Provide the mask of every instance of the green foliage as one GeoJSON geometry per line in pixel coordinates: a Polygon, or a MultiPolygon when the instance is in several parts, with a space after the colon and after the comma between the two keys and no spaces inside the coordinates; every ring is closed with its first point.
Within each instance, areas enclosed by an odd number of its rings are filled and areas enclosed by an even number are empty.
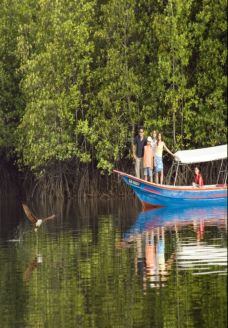
{"type": "Polygon", "coordinates": [[[0,52],[0,151],[8,152],[15,149],[19,164],[35,170],[55,162],[77,159],[83,163],[94,162],[100,170],[110,171],[115,164],[130,155],[130,144],[135,132],[136,125],[143,124],[149,133],[153,128],[164,132],[169,147],[174,149],[199,147],[226,143],[226,83],[227,34],[226,13],[227,5],[225,0],[217,1],[170,0],[166,2],[155,0],[118,0],[100,1],[92,0],[64,1],[40,0],[36,1],[24,0],[3,0],[0,10],[0,41],[2,46],[0,52]]]}
{"type": "Polygon", "coordinates": [[[64,161],[77,155],[83,161],[88,160],[83,151],[80,150],[81,144],[77,141],[76,120],[79,112],[84,112],[86,94],[83,90],[89,79],[89,66],[93,49],[93,43],[90,39],[91,35],[89,24],[93,19],[93,12],[94,2],[82,1],[73,2],[69,1],[40,1],[39,8],[34,11],[36,18],[36,25],[32,25],[33,45],[34,49],[25,60],[24,49],[29,47],[29,37],[23,32],[18,51],[20,58],[24,59],[24,63],[21,68],[24,76],[21,85],[27,100],[23,118],[18,128],[18,151],[22,153],[24,163],[35,168],[54,160],[64,161]]]}
{"type": "Polygon", "coordinates": [[[0,8],[0,45],[1,43],[0,52],[0,154],[4,153],[7,158],[10,153],[11,155],[16,143],[14,136],[14,132],[18,124],[20,116],[20,112],[23,107],[23,98],[19,86],[20,77],[17,71],[20,65],[16,52],[18,32],[20,21],[18,6],[18,0],[11,0],[13,1],[2,0],[0,8]]]}
{"type": "Polygon", "coordinates": [[[227,82],[226,62],[227,58],[227,26],[225,22],[227,18],[226,14],[227,10],[227,4],[224,0],[217,2],[203,1],[202,7],[196,16],[196,21],[194,25],[195,34],[198,42],[198,58],[195,83],[198,93],[198,105],[196,109],[197,115],[192,123],[197,124],[198,130],[195,131],[196,144],[200,144],[202,137],[206,145],[213,145],[226,143],[226,135],[227,129],[226,125],[227,115],[227,100],[226,96],[227,82]]]}

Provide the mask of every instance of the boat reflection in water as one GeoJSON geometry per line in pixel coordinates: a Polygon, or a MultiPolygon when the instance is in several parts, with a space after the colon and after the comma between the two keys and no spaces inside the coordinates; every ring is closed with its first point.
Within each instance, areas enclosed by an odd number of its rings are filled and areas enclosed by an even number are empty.
{"type": "Polygon", "coordinates": [[[134,242],[136,249],[135,270],[143,279],[143,284],[145,288],[149,285],[151,287],[161,287],[165,286],[171,271],[176,270],[180,271],[191,270],[193,275],[222,274],[226,274],[227,260],[227,248],[224,242],[227,238],[221,238],[220,232],[227,232],[227,207],[219,207],[197,208],[161,208],[143,212],[139,214],[134,225],[125,233],[124,242],[127,244],[134,242]],[[211,238],[210,229],[217,229],[218,238],[211,238]]]}

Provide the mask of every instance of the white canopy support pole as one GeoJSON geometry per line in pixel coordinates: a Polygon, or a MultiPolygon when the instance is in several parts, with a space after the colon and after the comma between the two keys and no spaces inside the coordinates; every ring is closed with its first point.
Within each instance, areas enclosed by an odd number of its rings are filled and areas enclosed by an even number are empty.
{"type": "Polygon", "coordinates": [[[222,168],[223,164],[223,160],[222,158],[220,167],[217,180],[217,185],[219,182],[219,180],[222,168]]]}
{"type": "Polygon", "coordinates": [[[171,179],[173,171],[173,167],[175,164],[173,160],[172,165],[168,173],[167,183],[170,185],[171,181],[171,179]]]}
{"type": "Polygon", "coordinates": [[[225,175],[224,184],[228,183],[227,182],[227,171],[225,175]]]}
{"type": "Polygon", "coordinates": [[[176,184],[176,183],[178,172],[179,167],[179,163],[178,161],[177,166],[174,182],[174,187],[176,184]]]}

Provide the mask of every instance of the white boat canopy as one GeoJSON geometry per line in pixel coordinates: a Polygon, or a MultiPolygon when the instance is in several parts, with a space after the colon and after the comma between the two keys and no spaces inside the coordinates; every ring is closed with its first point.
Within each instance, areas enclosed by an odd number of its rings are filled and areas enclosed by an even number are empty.
{"type": "Polygon", "coordinates": [[[174,155],[175,155],[175,160],[181,163],[186,164],[197,163],[206,162],[225,159],[227,158],[227,145],[221,145],[219,146],[190,150],[177,151],[174,155]]]}

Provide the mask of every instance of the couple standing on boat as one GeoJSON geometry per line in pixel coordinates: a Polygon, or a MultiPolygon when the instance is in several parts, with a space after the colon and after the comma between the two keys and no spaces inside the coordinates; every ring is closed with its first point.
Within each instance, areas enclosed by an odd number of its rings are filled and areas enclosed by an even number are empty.
{"type": "Polygon", "coordinates": [[[163,184],[164,175],[163,170],[163,161],[162,157],[164,148],[170,155],[175,156],[167,147],[164,141],[160,132],[153,131],[152,136],[144,137],[144,128],[140,127],[138,130],[138,135],[134,138],[133,149],[133,157],[135,161],[135,173],[137,178],[144,178],[147,182],[149,177],[150,182],[153,182],[153,168],[155,171],[155,181],[158,185],[158,183],[163,184]]]}

